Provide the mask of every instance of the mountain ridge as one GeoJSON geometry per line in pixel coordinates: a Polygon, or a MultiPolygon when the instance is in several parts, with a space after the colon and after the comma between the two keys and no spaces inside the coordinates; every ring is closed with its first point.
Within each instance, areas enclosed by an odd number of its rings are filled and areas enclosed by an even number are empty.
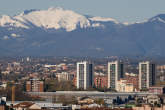
{"type": "Polygon", "coordinates": [[[28,22],[38,27],[49,28],[59,29],[63,28],[67,31],[71,31],[75,30],[77,25],[79,24],[81,28],[84,28],[92,26],[96,27],[100,25],[96,24],[93,24],[89,21],[93,21],[112,22],[118,23],[117,21],[111,18],[95,17],[87,18],[86,16],[82,15],[79,14],[73,11],[69,10],[65,10],[61,8],[50,8],[47,10],[37,10],[33,9],[29,10],[26,10],[22,13],[12,17],[5,15],[3,15],[0,19],[0,26],[7,26],[4,24],[7,24],[16,27],[27,28],[31,28],[26,25],[28,22]],[[48,18],[50,19],[47,19],[48,18]]]}
{"type": "Polygon", "coordinates": [[[30,10],[26,10],[22,13],[12,17],[4,15],[0,19],[0,51],[1,55],[11,55],[16,56],[21,55],[52,56],[165,56],[164,42],[165,40],[165,25],[164,20],[165,14],[160,14],[153,17],[145,21],[136,23],[122,23],[112,18],[107,18],[94,16],[90,16],[82,15],[70,10],[66,10],[61,8],[50,8],[47,10],[36,10],[34,9],[30,10]]]}

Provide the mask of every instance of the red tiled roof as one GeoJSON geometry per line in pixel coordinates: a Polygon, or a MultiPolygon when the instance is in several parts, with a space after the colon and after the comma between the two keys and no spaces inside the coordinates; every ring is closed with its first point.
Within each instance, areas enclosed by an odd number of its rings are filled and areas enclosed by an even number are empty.
{"type": "Polygon", "coordinates": [[[14,105],[13,108],[18,108],[19,107],[24,108],[28,108],[34,104],[35,103],[29,102],[21,102],[21,103],[14,105]]]}

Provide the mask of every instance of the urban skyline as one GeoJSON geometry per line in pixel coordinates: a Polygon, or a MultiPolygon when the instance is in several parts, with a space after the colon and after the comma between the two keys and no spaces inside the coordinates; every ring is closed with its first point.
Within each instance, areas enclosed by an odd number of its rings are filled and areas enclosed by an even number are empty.
{"type": "MultiPolygon", "coordinates": [[[[1,80],[0,87],[0,91],[2,98],[2,102],[0,106],[4,106],[6,101],[7,107],[11,103],[17,106],[17,100],[23,100],[18,105],[25,104],[25,101],[32,101],[42,101],[42,104],[48,104],[47,108],[63,108],[72,109],[75,107],[89,107],[93,104],[95,104],[91,107],[96,107],[99,109],[103,109],[102,107],[108,109],[112,109],[114,106],[118,108],[123,107],[127,108],[127,104],[133,104],[130,110],[137,110],[134,106],[139,107],[139,104],[150,104],[149,108],[150,107],[156,107],[160,104],[164,103],[160,101],[163,100],[164,88],[164,83],[165,79],[164,75],[165,71],[165,63],[157,62],[157,66],[149,60],[136,60],[130,59],[124,60],[112,58],[98,59],[86,59],[65,57],[61,58],[51,57],[40,58],[34,57],[19,57],[15,58],[0,58],[0,74],[1,80]],[[146,85],[148,86],[141,89],[139,81],[145,78],[144,76],[140,78],[140,74],[148,74],[149,76],[146,81],[141,84],[146,85]],[[61,104],[67,104],[67,106],[59,105],[61,104]],[[110,85],[110,82],[112,82],[115,85],[110,85]],[[101,100],[102,104],[96,101],[101,100]],[[141,65],[145,65],[146,66],[141,68],[141,65]],[[4,96],[9,96],[13,96],[5,98],[4,96]],[[12,92],[5,92],[10,90],[12,92]],[[153,72],[157,69],[156,73],[153,72]],[[71,107],[70,104],[75,106],[71,107]],[[52,105],[54,103],[57,105],[52,105]]],[[[35,102],[38,106],[34,106],[38,108],[43,107],[40,102],[35,102]]],[[[164,106],[163,105],[158,107],[160,108],[164,106]]],[[[33,106],[29,108],[33,108],[33,106]]]]}
{"type": "Polygon", "coordinates": [[[0,4],[0,110],[165,110],[165,42],[165,0],[2,0],[0,4]]]}

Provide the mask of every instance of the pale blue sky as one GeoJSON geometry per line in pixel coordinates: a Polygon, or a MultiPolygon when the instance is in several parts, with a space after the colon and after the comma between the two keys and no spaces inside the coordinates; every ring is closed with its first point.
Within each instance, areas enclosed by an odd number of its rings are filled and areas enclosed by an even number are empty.
{"type": "Polygon", "coordinates": [[[50,7],[61,7],[65,9],[69,9],[79,13],[82,14],[97,16],[108,17],[110,17],[122,22],[128,21],[129,22],[141,21],[154,16],[158,14],[164,13],[165,15],[165,0],[0,0],[0,15],[2,15],[6,14],[11,16],[19,13],[27,9],[47,9],[50,7]]]}

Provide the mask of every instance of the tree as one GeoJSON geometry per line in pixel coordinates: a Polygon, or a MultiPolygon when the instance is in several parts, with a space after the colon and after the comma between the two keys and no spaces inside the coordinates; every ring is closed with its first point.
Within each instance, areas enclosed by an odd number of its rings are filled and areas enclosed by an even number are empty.
{"type": "Polygon", "coordinates": [[[105,103],[104,99],[100,98],[98,99],[97,100],[96,98],[95,103],[101,105],[105,105],[105,103]]]}
{"type": "Polygon", "coordinates": [[[60,81],[60,82],[56,79],[49,79],[51,80],[46,80],[45,83],[45,90],[49,92],[62,91],[69,91],[76,90],[76,88],[73,84],[72,81],[60,81]]]}
{"type": "Polygon", "coordinates": [[[77,104],[77,102],[76,97],[72,96],[69,96],[61,95],[59,96],[54,96],[53,98],[53,102],[56,103],[62,103],[64,105],[73,104],[77,104]]]}
{"type": "Polygon", "coordinates": [[[2,94],[2,95],[7,97],[7,100],[11,101],[12,93],[12,86],[15,86],[16,90],[15,88],[15,100],[20,101],[27,101],[40,100],[44,100],[42,98],[36,97],[32,97],[29,95],[25,93],[24,93],[23,89],[23,85],[17,84],[18,85],[14,85],[14,83],[8,82],[7,84],[7,88],[2,90],[0,90],[0,94],[2,94]]]}

